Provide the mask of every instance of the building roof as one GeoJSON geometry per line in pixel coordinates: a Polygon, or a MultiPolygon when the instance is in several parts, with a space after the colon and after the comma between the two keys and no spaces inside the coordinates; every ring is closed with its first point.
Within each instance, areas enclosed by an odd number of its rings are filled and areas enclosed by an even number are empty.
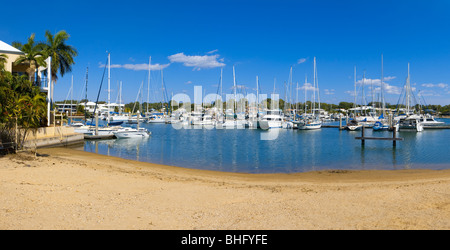
{"type": "Polygon", "coordinates": [[[0,53],[5,53],[20,54],[24,54],[23,52],[4,42],[0,40],[0,53]]]}

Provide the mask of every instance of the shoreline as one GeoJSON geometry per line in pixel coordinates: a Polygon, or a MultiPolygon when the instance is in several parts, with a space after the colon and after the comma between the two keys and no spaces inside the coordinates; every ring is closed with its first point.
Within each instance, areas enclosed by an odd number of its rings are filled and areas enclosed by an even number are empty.
{"type": "Polygon", "coordinates": [[[44,148],[38,150],[39,155],[36,160],[33,155],[24,153],[0,157],[0,229],[119,229],[180,230],[203,229],[241,230],[314,229],[426,229],[450,229],[450,170],[330,170],[290,174],[255,174],[231,173],[183,168],[135,161],[65,148],[44,148]]]}

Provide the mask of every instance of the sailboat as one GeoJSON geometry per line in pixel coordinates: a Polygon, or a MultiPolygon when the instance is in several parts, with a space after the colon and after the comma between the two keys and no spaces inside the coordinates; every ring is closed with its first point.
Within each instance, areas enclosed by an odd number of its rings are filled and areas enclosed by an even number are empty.
{"type": "MultiPolygon", "coordinates": [[[[281,109],[274,108],[275,104],[273,101],[271,109],[267,109],[262,117],[262,118],[259,123],[261,129],[265,130],[277,128],[282,128],[283,122],[283,115],[281,109]]],[[[274,79],[274,83],[273,96],[275,96],[275,83],[276,81],[274,79]]]]}
{"type": "Polygon", "coordinates": [[[120,81],[119,90],[119,97],[118,95],[119,103],[119,110],[118,114],[116,114],[110,117],[110,124],[117,122],[116,124],[119,124],[119,122],[125,122],[129,120],[129,118],[128,114],[122,112],[122,81],[120,81]]]}
{"type": "Polygon", "coordinates": [[[347,123],[345,128],[348,130],[352,131],[359,130],[363,127],[362,126],[356,119],[356,101],[357,97],[356,90],[356,67],[355,65],[354,74],[354,109],[353,107],[354,113],[354,117],[347,123]]]}
{"type": "MultiPolygon", "coordinates": [[[[318,92],[317,72],[316,69],[316,57],[314,57],[314,66],[313,89],[313,98],[312,115],[307,116],[305,107],[305,115],[302,120],[296,121],[297,127],[300,130],[311,130],[320,129],[322,125],[322,123],[319,117],[319,114],[315,115],[315,106],[316,100],[315,96],[316,91],[318,92]]],[[[319,111],[320,109],[320,96],[319,98],[319,111]]],[[[306,95],[306,84],[305,86],[305,97],[306,95]]],[[[305,105],[306,103],[306,96],[305,98],[305,105]]]]}
{"type": "Polygon", "coordinates": [[[389,129],[389,125],[386,122],[386,120],[384,116],[385,114],[385,107],[384,92],[383,79],[384,81],[383,70],[383,55],[381,55],[381,97],[382,109],[381,114],[376,121],[373,126],[373,131],[380,131],[387,130],[389,129]]]}
{"type": "Polygon", "coordinates": [[[405,114],[397,117],[396,116],[397,124],[393,126],[395,127],[396,131],[404,131],[402,130],[411,131],[415,131],[419,132],[423,131],[423,125],[421,121],[421,116],[417,114],[414,113],[414,109],[411,109],[412,99],[412,90],[410,84],[410,65],[408,62],[408,74],[405,86],[405,99],[406,109],[405,114]]]}
{"type": "MultiPolygon", "coordinates": [[[[237,91],[236,79],[235,68],[233,64],[233,84],[234,94],[233,107],[225,110],[225,118],[223,123],[218,124],[218,126],[223,128],[230,129],[236,128],[237,129],[241,129],[245,128],[246,121],[245,120],[245,115],[244,117],[239,113],[238,115],[237,110],[238,110],[237,103],[237,95],[236,91],[237,91]]],[[[229,101],[228,99],[227,102],[229,101]]]]}
{"type": "MultiPolygon", "coordinates": [[[[120,126],[110,126],[110,94],[110,62],[110,53],[108,53],[108,104],[107,121],[108,125],[105,127],[100,126],[97,124],[85,124],[88,126],[81,127],[77,130],[82,132],[86,135],[89,135],[100,136],[104,138],[109,137],[114,137],[113,131],[114,132],[121,128],[120,126]]],[[[98,99],[101,89],[102,83],[101,83],[96,103],[98,103],[98,99]]],[[[95,115],[97,111],[95,107],[94,112],[95,115]]]]}

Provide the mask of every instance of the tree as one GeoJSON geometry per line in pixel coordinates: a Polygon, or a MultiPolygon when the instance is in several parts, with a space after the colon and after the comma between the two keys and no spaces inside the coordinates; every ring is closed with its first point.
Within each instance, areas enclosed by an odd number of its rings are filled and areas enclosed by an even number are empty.
{"type": "Polygon", "coordinates": [[[22,76],[14,75],[9,72],[4,72],[4,77],[0,78],[0,137],[3,141],[10,142],[16,141],[14,138],[18,138],[18,146],[20,149],[29,129],[37,129],[41,124],[45,123],[46,113],[46,98],[41,93],[39,87],[33,85],[26,76],[22,76]],[[22,130],[18,136],[16,133],[16,125],[22,130]]]}
{"type": "MultiPolygon", "coordinates": [[[[44,52],[47,58],[49,55],[51,58],[51,70],[52,80],[51,84],[52,90],[58,79],[58,74],[62,77],[67,73],[72,71],[72,65],[75,64],[74,59],[78,54],[77,50],[73,46],[65,44],[70,36],[66,31],[62,30],[57,33],[53,36],[50,31],[46,31],[45,36],[47,40],[44,46],[44,52]]],[[[51,100],[53,103],[53,90],[52,92],[51,100]]]]}
{"type": "Polygon", "coordinates": [[[26,54],[19,56],[14,63],[16,66],[23,63],[31,65],[27,70],[27,73],[31,82],[32,80],[32,76],[36,71],[39,66],[46,66],[45,58],[43,51],[43,43],[35,43],[35,34],[33,33],[28,39],[27,43],[23,45],[17,42],[14,43],[14,46],[26,54]]]}
{"type": "Polygon", "coordinates": [[[4,54],[0,54],[0,75],[3,70],[4,72],[5,66],[6,61],[8,57],[8,56],[4,54]]]}

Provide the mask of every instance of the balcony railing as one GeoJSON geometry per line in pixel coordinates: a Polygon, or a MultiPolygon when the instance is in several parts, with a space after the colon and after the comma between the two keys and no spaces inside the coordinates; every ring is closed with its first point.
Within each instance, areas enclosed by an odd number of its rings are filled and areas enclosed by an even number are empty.
{"type": "Polygon", "coordinates": [[[48,92],[49,83],[48,82],[48,78],[46,77],[36,77],[38,78],[32,77],[31,80],[34,86],[36,86],[40,87],[41,91],[46,92],[48,92]]]}

